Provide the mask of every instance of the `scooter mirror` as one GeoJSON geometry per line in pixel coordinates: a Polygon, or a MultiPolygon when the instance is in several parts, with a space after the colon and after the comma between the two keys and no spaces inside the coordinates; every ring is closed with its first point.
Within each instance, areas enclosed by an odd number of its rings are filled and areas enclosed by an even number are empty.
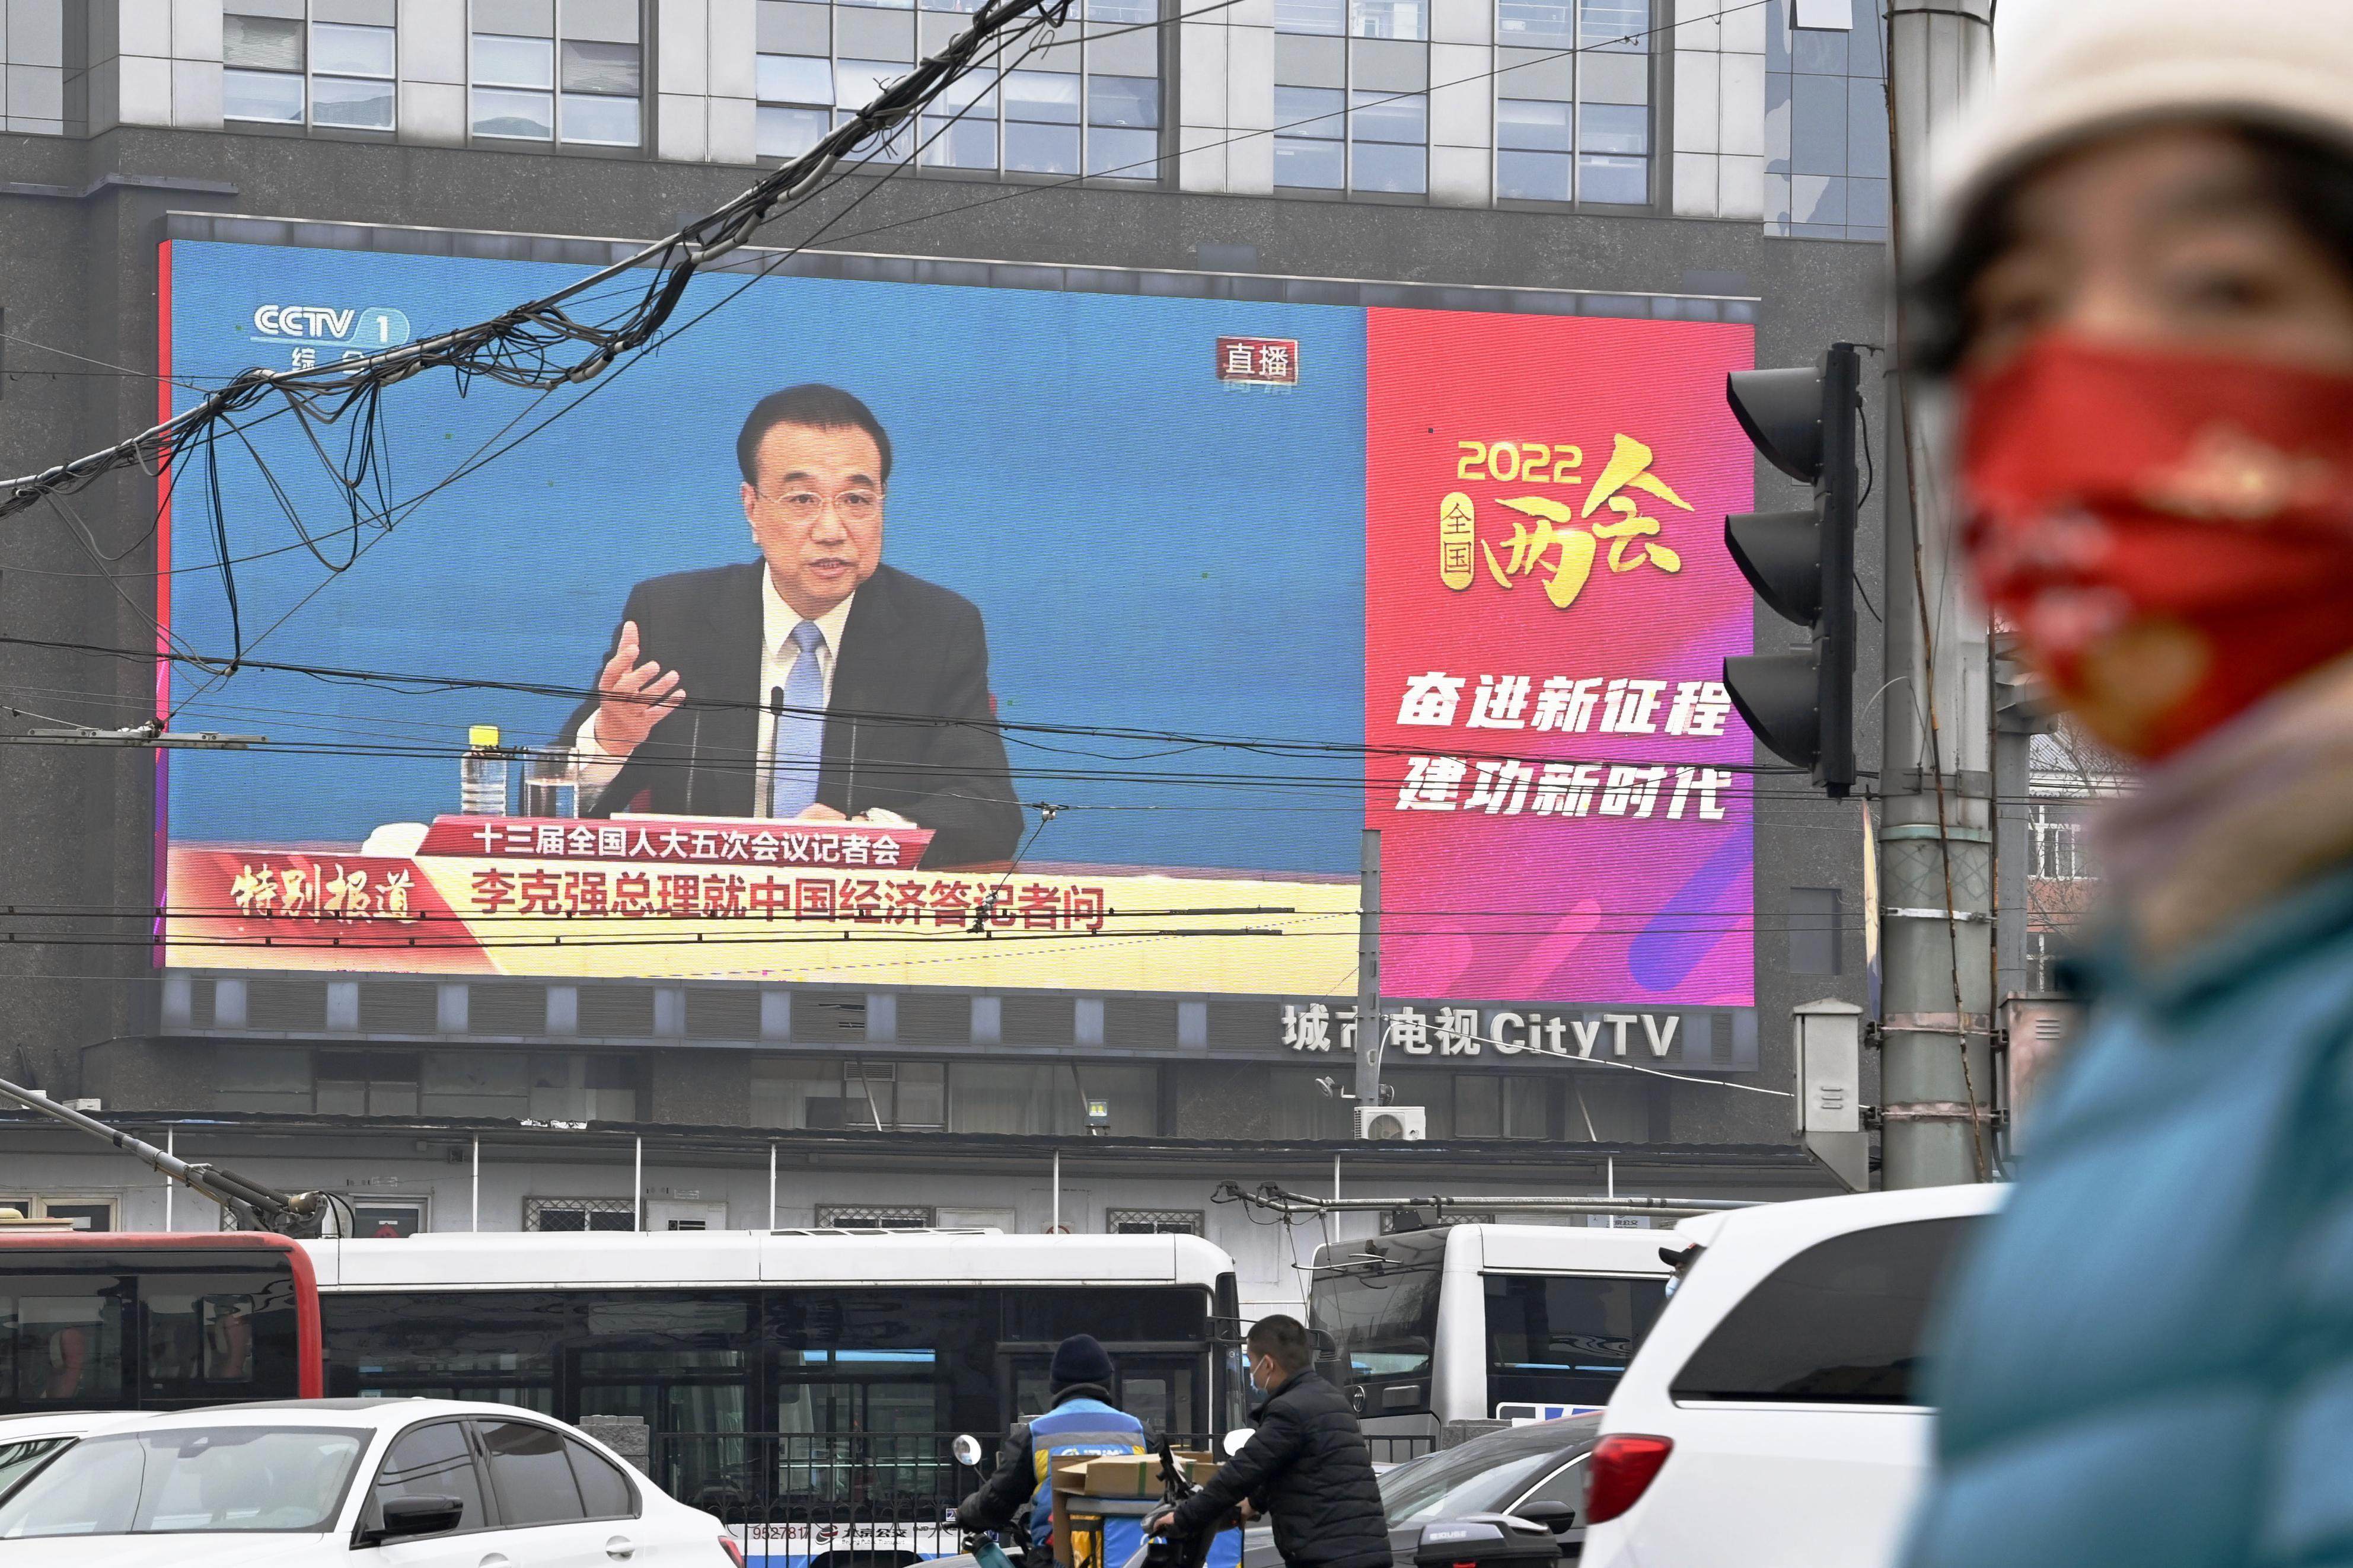
{"type": "Polygon", "coordinates": [[[959,1465],[968,1468],[978,1468],[982,1458],[982,1447],[977,1438],[970,1434],[960,1434],[952,1440],[951,1454],[959,1465]]]}
{"type": "Polygon", "coordinates": [[[1229,1458],[1238,1455],[1250,1441],[1254,1434],[1251,1428],[1242,1427],[1229,1430],[1223,1435],[1219,1445],[1221,1452],[1229,1458]]]}

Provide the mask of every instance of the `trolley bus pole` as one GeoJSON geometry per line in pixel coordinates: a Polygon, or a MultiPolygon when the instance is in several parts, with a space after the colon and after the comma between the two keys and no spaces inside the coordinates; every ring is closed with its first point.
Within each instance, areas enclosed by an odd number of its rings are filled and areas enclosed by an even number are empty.
{"type": "Polygon", "coordinates": [[[322,1192],[286,1194],[206,1163],[182,1161],[174,1153],[115,1129],[82,1112],[7,1080],[0,1080],[0,1096],[131,1153],[167,1177],[216,1202],[232,1216],[237,1229],[300,1236],[320,1236],[325,1215],[335,1200],[322,1192]]]}

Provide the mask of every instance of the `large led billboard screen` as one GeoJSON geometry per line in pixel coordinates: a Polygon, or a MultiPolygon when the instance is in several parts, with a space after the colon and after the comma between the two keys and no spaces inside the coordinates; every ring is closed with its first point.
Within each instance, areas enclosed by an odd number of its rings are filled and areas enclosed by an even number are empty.
{"type": "MultiPolygon", "coordinates": [[[[1750,595],[1719,545],[1721,515],[1750,504],[1751,457],[1722,405],[1723,375],[1752,363],[1752,328],[1725,322],[1221,299],[1185,293],[873,281],[786,272],[696,279],[676,317],[694,324],[596,381],[548,395],[435,374],[391,388],[370,420],[255,419],[171,479],[166,677],[174,726],[267,735],[253,751],[174,754],[164,797],[166,961],[174,965],[1344,997],[1353,986],[1361,830],[1382,832],[1385,991],[1399,996],[1627,1007],[1741,1008],[1753,1003],[1751,745],[1717,685],[1723,657],[1749,649],[1750,595]],[[362,445],[373,461],[358,521],[317,453],[349,471],[362,445]]],[[[458,255],[177,239],[164,250],[169,371],[185,401],[248,367],[314,363],[489,316],[582,275],[586,266],[458,255]]]]}

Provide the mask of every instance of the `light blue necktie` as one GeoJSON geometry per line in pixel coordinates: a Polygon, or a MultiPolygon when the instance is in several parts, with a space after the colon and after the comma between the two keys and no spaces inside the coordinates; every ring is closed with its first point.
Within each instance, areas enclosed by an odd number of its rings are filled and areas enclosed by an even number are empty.
{"type": "Polygon", "coordinates": [[[825,639],[817,623],[803,619],[789,635],[798,653],[782,689],[784,710],[775,715],[771,759],[770,816],[776,818],[791,818],[816,801],[825,721],[826,696],[818,653],[825,639]]]}

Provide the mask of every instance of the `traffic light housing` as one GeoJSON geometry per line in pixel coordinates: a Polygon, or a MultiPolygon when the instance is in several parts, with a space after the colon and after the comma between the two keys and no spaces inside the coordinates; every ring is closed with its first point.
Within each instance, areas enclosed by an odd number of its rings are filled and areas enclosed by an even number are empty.
{"type": "Polygon", "coordinates": [[[2028,664],[2012,632],[1998,630],[1992,636],[1992,700],[1996,730],[2002,734],[2029,735],[2052,732],[2056,727],[2056,705],[2046,681],[2028,664]]]}
{"type": "Polygon", "coordinates": [[[1856,634],[1853,601],[1860,373],[1858,350],[1851,343],[1833,343],[1819,367],[1758,370],[1728,374],[1726,401],[1753,444],[1776,468],[1813,487],[1812,505],[1801,511],[1730,515],[1725,520],[1725,547],[1761,600],[1781,617],[1811,629],[1808,651],[1726,658],[1724,683],[1738,712],[1770,752],[1801,768],[1832,798],[1845,798],[1854,783],[1853,687],[1856,634]]]}

